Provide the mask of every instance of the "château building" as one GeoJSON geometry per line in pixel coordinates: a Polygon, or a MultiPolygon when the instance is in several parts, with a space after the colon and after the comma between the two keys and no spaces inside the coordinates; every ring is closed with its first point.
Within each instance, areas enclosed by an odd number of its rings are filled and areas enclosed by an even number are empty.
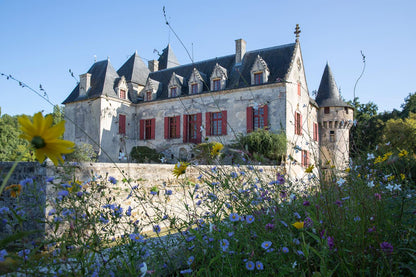
{"type": "Polygon", "coordinates": [[[78,144],[85,143],[93,144],[101,162],[117,161],[128,155],[134,146],[147,146],[163,153],[168,161],[187,160],[192,158],[192,145],[206,141],[219,141],[226,145],[232,142],[238,134],[246,134],[258,129],[265,128],[272,132],[285,132],[288,141],[286,166],[290,174],[301,175],[309,164],[332,164],[344,169],[348,163],[349,131],[353,117],[353,109],[341,99],[330,68],[326,65],[316,98],[312,98],[308,89],[299,39],[299,29],[297,25],[295,43],[248,51],[244,39],[235,40],[235,53],[202,61],[180,65],[169,44],[157,60],[149,61],[147,67],[136,52],[116,71],[108,60],[95,62],[85,74],[80,75],[80,82],[64,101],[65,115],[77,124],[66,122],[65,138],[78,144]]]}

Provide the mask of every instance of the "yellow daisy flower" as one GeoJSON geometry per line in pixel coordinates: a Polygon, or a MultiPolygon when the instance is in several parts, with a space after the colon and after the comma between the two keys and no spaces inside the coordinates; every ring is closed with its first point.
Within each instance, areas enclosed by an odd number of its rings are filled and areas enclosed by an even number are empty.
{"type": "Polygon", "coordinates": [[[5,188],[5,190],[10,190],[10,196],[14,198],[18,197],[20,194],[22,190],[22,186],[19,184],[13,184],[5,188]]]}
{"type": "Polygon", "coordinates": [[[52,115],[43,116],[40,111],[33,116],[33,122],[25,115],[18,117],[18,122],[20,123],[23,133],[20,137],[28,140],[35,150],[37,160],[41,163],[45,160],[46,157],[49,157],[55,165],[58,165],[58,161],[63,163],[62,154],[65,154],[73,152],[74,143],[70,141],[58,139],[64,133],[65,129],[64,120],[52,127],[53,119],[52,115]]]}
{"type": "Polygon", "coordinates": [[[219,143],[220,142],[215,142],[215,143],[212,148],[211,152],[211,156],[214,157],[218,156],[219,155],[221,150],[224,148],[223,144],[219,143]]]}
{"type": "Polygon", "coordinates": [[[301,222],[296,222],[292,224],[295,228],[300,229],[304,228],[304,222],[303,221],[301,222]]]}
{"type": "Polygon", "coordinates": [[[186,170],[188,165],[190,164],[188,163],[182,162],[178,162],[175,166],[173,170],[173,175],[177,178],[181,175],[185,173],[186,170]]]}
{"type": "Polygon", "coordinates": [[[408,155],[408,150],[407,152],[404,148],[403,151],[402,149],[398,155],[399,157],[403,157],[408,155]]]}

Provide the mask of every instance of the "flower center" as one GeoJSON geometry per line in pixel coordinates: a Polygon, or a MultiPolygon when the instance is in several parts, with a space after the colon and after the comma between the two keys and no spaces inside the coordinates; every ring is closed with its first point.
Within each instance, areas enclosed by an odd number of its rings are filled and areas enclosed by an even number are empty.
{"type": "Polygon", "coordinates": [[[39,149],[45,147],[46,145],[45,141],[39,136],[35,136],[31,141],[31,144],[37,149],[39,149]]]}

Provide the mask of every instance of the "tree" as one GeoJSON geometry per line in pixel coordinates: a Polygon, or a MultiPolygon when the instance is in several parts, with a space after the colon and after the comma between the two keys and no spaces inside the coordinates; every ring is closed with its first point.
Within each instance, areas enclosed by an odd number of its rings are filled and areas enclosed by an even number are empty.
{"type": "Polygon", "coordinates": [[[401,118],[403,118],[403,119],[408,117],[410,113],[416,113],[416,92],[412,94],[410,92],[409,94],[405,99],[405,103],[401,105],[402,110],[401,114],[401,118]]]}
{"type": "Polygon", "coordinates": [[[386,122],[385,127],[383,131],[383,141],[386,145],[387,142],[391,148],[395,149],[400,150],[406,149],[409,153],[416,153],[416,113],[410,112],[409,117],[402,119],[391,119],[386,122]]]}

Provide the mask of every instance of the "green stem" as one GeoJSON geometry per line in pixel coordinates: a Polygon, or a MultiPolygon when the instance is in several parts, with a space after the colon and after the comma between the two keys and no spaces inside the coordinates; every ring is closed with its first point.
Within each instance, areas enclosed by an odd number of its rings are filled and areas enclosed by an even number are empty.
{"type": "Polygon", "coordinates": [[[7,183],[15,169],[17,165],[23,157],[24,153],[21,153],[17,160],[14,163],[5,178],[4,178],[0,187],[0,197],[7,183]]]}

